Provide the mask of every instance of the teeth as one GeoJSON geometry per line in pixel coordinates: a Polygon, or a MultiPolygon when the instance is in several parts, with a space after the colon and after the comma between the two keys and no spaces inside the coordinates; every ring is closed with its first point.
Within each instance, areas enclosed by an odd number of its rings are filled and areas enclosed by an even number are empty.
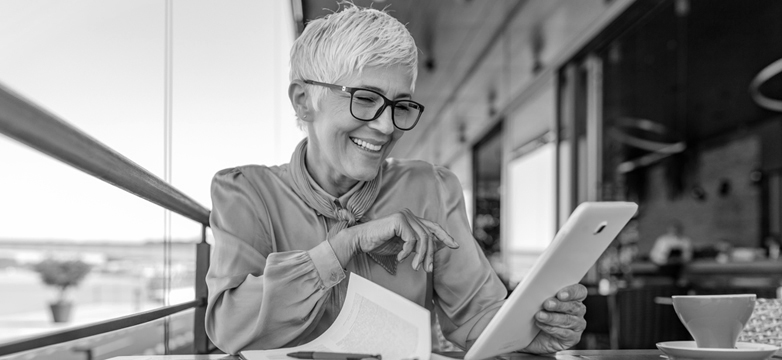
{"type": "Polygon", "coordinates": [[[379,151],[382,147],[383,146],[377,145],[375,145],[371,144],[359,139],[351,138],[352,141],[357,145],[367,150],[372,151],[379,151]]]}

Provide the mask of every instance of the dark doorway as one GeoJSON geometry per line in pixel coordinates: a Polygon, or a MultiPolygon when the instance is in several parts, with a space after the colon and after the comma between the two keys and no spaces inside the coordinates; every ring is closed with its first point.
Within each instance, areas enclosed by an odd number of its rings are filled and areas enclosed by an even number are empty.
{"type": "Polygon", "coordinates": [[[474,236],[482,248],[485,254],[493,265],[501,261],[500,254],[501,247],[500,242],[500,194],[502,159],[502,123],[500,122],[481,139],[473,148],[474,203],[473,232],[474,236]]]}

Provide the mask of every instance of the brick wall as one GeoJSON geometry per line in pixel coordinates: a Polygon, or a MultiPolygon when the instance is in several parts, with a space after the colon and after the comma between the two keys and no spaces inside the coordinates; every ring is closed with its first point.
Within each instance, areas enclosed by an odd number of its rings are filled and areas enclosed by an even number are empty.
{"type": "Polygon", "coordinates": [[[649,169],[647,183],[647,199],[642,205],[640,216],[640,253],[648,253],[657,237],[664,233],[671,220],[678,219],[684,226],[685,234],[692,239],[696,247],[713,244],[719,241],[725,241],[735,246],[755,246],[759,245],[760,229],[760,188],[749,179],[751,171],[760,167],[760,138],[755,135],[746,135],[726,142],[722,145],[701,151],[697,161],[692,186],[700,185],[705,191],[705,199],[699,200],[687,193],[676,200],[669,200],[664,178],[664,168],[661,164],[649,169]],[[719,194],[720,185],[724,180],[730,183],[731,191],[725,195],[719,194]]]}

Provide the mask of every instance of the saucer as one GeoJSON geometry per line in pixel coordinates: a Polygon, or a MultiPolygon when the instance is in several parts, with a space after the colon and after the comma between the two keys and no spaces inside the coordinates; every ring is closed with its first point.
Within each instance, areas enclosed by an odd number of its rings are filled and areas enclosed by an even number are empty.
{"type": "Polygon", "coordinates": [[[656,346],[672,360],[711,359],[764,360],[769,358],[780,348],[772,345],[743,342],[737,342],[735,349],[719,348],[698,348],[695,341],[670,341],[657,343],[656,346]]]}

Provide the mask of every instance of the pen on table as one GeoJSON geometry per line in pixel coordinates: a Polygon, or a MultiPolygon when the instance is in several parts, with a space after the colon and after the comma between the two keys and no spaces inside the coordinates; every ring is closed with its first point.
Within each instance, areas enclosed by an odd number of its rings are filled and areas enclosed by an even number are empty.
{"type": "Polygon", "coordinates": [[[294,352],[292,353],[288,353],[287,356],[299,359],[322,359],[345,360],[360,360],[369,358],[371,359],[382,360],[381,354],[372,354],[350,353],[322,352],[294,352]]]}

